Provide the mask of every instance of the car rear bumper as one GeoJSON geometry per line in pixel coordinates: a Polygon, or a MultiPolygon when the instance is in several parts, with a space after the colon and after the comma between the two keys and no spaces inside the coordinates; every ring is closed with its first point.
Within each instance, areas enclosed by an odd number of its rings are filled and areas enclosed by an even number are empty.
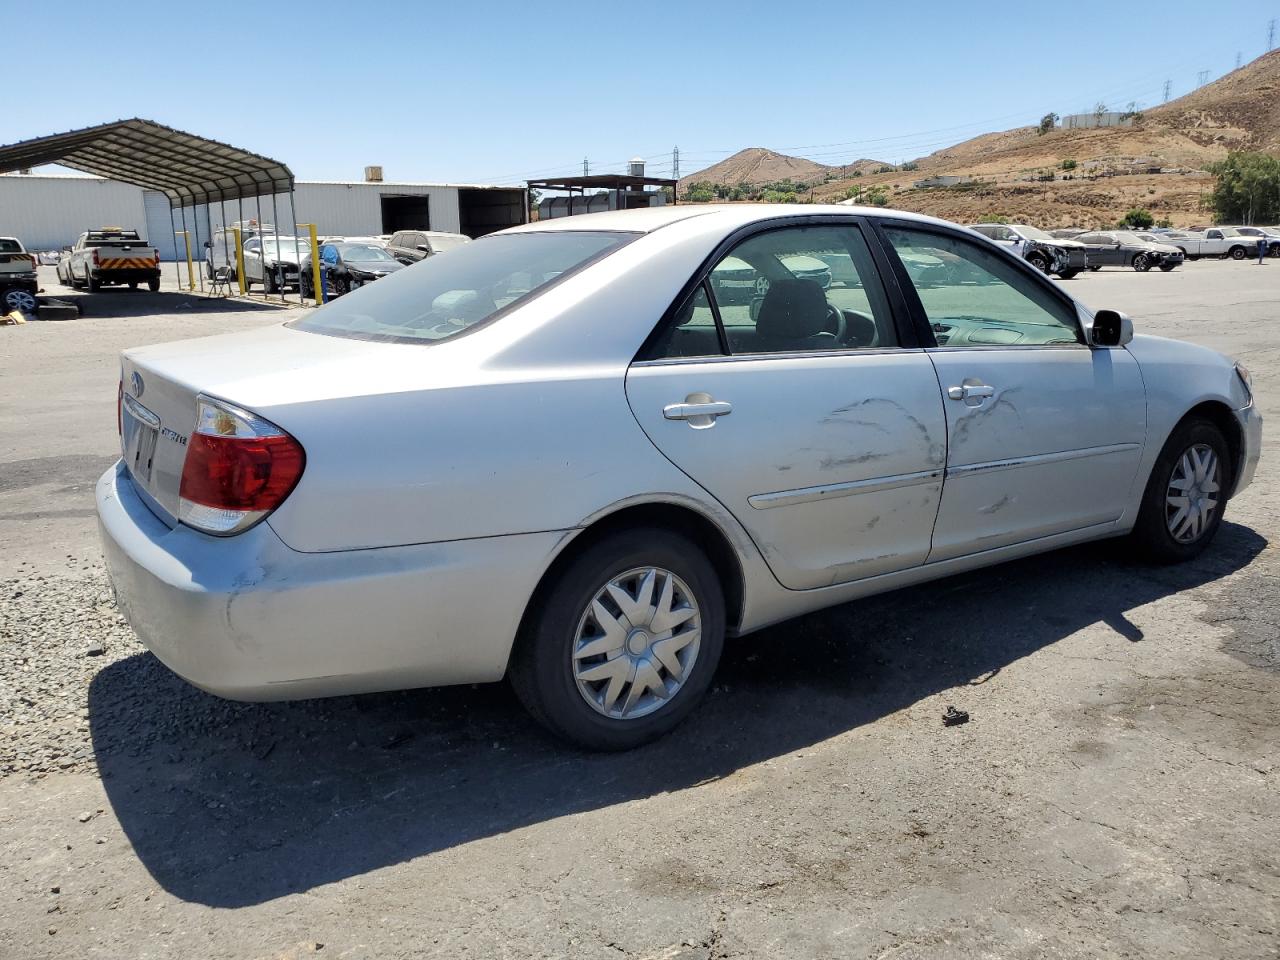
{"type": "Polygon", "coordinates": [[[282,700],[501,679],[526,603],[565,532],[538,533],[391,548],[303,554],[287,547],[266,522],[229,539],[210,537],[184,526],[169,527],[145,506],[120,462],[100,478],[96,491],[99,526],[107,566],[120,609],[144,645],[177,674],[206,691],[235,700],[282,700]]]}
{"type": "Polygon", "coordinates": [[[135,268],[90,268],[89,273],[94,279],[104,283],[132,282],[147,281],[160,278],[161,272],[159,267],[139,267],[135,268]]]}

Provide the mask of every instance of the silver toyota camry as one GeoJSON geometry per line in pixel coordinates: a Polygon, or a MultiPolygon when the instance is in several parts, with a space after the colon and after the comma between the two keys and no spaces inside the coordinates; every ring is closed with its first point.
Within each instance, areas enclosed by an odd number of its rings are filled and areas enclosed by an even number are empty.
{"type": "Polygon", "coordinates": [[[509,679],[523,704],[552,731],[587,748],[625,749],[667,732],[694,708],[710,683],[726,638],[856,598],[1088,540],[1123,536],[1156,562],[1188,560],[1211,542],[1229,499],[1254,476],[1262,431],[1246,371],[1215,351],[1134,333],[1124,314],[1086,309],[1046,277],[980,235],[938,220],[878,209],[736,205],[682,206],[572,217],[510,229],[417,264],[293,321],[256,331],[129,350],[123,356],[119,401],[122,458],[97,485],[101,537],[121,608],[145,644],[179,675],[216,695],[256,701],[509,679]],[[725,297],[717,279],[730,273],[750,295],[725,297]],[[825,264],[821,279],[792,267],[825,264]]]}

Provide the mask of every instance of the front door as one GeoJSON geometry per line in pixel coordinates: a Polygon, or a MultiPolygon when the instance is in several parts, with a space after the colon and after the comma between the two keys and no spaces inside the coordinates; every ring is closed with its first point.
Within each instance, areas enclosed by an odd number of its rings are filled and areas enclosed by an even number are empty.
{"type": "Polygon", "coordinates": [[[906,346],[863,235],[852,220],[846,224],[793,226],[757,232],[726,253],[692,292],[626,378],[627,399],[642,428],[666,456],[735,515],[754,540],[781,583],[793,590],[820,587],[919,565],[925,561],[941,489],[946,439],[943,409],[932,364],[923,349],[906,346]],[[749,295],[717,298],[712,291],[726,275],[744,280],[749,295]]]}
{"type": "Polygon", "coordinates": [[[941,345],[929,349],[944,399],[949,440],[945,483],[929,560],[941,560],[1065,532],[1114,523],[1128,504],[1145,438],[1145,389],[1136,363],[1124,348],[1094,349],[1086,345],[1074,305],[1045,282],[955,233],[892,224],[884,229],[890,245],[903,256],[960,257],[981,282],[914,284],[919,306],[941,345]]]}

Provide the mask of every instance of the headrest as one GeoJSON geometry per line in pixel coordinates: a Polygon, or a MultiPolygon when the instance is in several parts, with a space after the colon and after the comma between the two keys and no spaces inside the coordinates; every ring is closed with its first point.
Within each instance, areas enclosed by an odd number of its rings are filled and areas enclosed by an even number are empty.
{"type": "Polygon", "coordinates": [[[823,331],[828,321],[828,309],[825,295],[820,284],[813,280],[792,278],[773,281],[760,307],[756,327],[758,335],[766,339],[802,340],[823,331]]]}

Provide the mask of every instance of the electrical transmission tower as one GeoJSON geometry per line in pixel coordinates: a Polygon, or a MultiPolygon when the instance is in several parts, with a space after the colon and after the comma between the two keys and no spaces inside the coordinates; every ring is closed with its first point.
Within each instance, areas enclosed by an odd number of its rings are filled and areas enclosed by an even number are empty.
{"type": "Polygon", "coordinates": [[[1171,86],[1171,80],[1167,79],[1164,83],[1163,94],[1163,102],[1168,102],[1170,96],[1171,86]]]}
{"type": "Polygon", "coordinates": [[[1242,61],[1242,55],[1240,51],[1238,51],[1236,56],[1235,63],[1235,69],[1239,69],[1241,65],[1242,61]]]}
{"type": "Polygon", "coordinates": [[[1274,44],[1277,21],[1274,17],[1269,21],[1268,28],[1268,34],[1267,49],[1269,53],[1274,48],[1274,44]]]}
{"type": "Polygon", "coordinates": [[[583,164],[583,175],[585,176],[589,175],[589,163],[588,159],[584,157],[583,164]]]}
{"type": "Polygon", "coordinates": [[[1209,70],[1198,71],[1197,78],[1197,87],[1203,86],[1208,82],[1209,70]]]}
{"type": "Polygon", "coordinates": [[[677,180],[680,178],[679,165],[679,148],[677,146],[673,148],[672,157],[672,171],[671,178],[677,180]]]}

